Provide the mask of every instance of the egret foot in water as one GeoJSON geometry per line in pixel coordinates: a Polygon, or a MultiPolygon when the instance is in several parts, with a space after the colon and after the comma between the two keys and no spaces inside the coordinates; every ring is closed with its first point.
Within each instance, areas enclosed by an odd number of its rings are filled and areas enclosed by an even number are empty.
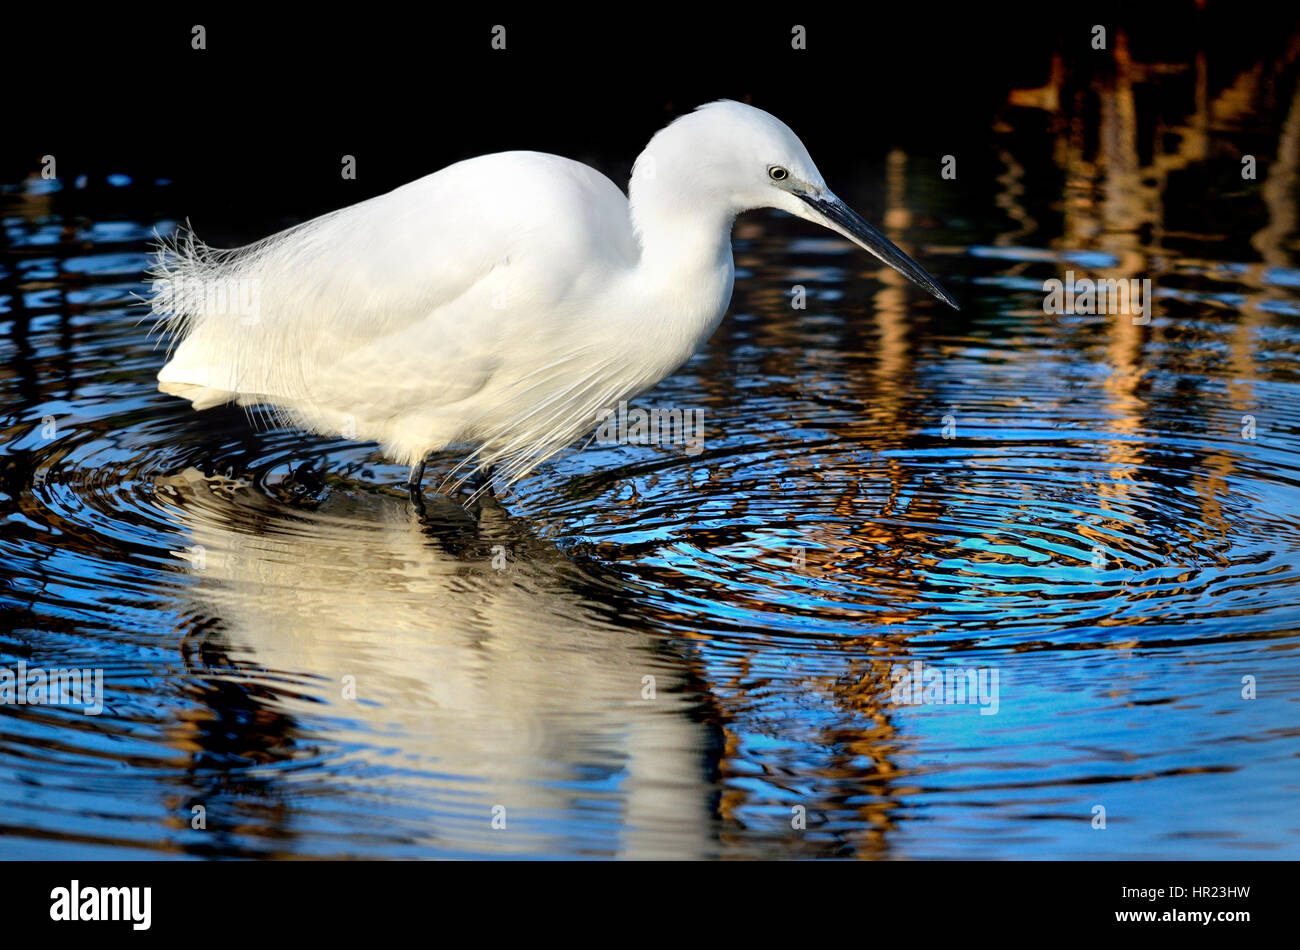
{"type": "Polygon", "coordinates": [[[417,512],[423,514],[424,508],[422,489],[422,483],[426,461],[422,458],[417,464],[412,466],[409,475],[407,485],[409,497],[417,512]]]}
{"type": "MultiPolygon", "coordinates": [[[[484,469],[476,469],[464,477],[461,483],[471,488],[472,492],[471,496],[472,500],[484,494],[496,497],[492,485],[493,467],[489,466],[484,469]]],[[[407,487],[410,499],[417,512],[424,513],[424,504],[422,484],[427,459],[423,459],[411,467],[407,487]]]]}
{"type": "Polygon", "coordinates": [[[494,471],[492,465],[482,469],[476,469],[465,478],[464,484],[470,487],[475,497],[485,494],[495,497],[492,482],[494,471]]]}

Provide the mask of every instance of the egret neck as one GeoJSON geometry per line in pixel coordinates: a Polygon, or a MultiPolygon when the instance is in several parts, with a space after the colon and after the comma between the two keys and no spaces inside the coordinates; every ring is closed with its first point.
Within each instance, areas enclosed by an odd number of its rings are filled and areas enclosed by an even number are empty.
{"type": "Polygon", "coordinates": [[[731,242],[731,228],[740,210],[727,196],[704,188],[647,149],[636,162],[629,186],[629,206],[631,221],[641,252],[632,273],[634,299],[639,301],[638,312],[658,318],[653,326],[640,325],[637,331],[649,333],[665,347],[665,357],[675,360],[673,369],[685,362],[714,332],[728,307],[733,289],[734,269],[731,242]]]}

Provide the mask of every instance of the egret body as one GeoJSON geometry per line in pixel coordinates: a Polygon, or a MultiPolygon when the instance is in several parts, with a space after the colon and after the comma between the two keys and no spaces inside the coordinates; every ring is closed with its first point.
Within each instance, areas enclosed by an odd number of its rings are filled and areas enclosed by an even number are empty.
{"type": "Polygon", "coordinates": [[[799,138],[782,121],[752,106],[721,100],[678,119],[657,133],[635,163],[627,196],[608,178],[584,164],[549,154],[516,150],[462,161],[383,195],[306,222],[244,248],[215,251],[186,234],[163,247],[155,264],[153,308],[177,342],[158,376],[160,390],[189,399],[197,410],[229,402],[270,407],[293,425],[323,434],[377,442],[391,460],[412,466],[416,486],[428,453],[458,446],[469,451],[458,472],[490,470],[512,483],[597,425],[602,411],[649,389],[686,362],[716,329],[730,301],[734,275],[730,233],[737,214],[763,206],[783,210],[841,233],[941,300],[957,306],[932,277],[831,193],[799,138]]]}

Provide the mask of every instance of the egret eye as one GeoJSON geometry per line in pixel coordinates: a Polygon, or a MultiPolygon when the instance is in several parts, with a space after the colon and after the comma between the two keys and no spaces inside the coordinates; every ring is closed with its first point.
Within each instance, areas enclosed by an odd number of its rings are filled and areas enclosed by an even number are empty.
{"type": "Polygon", "coordinates": [[[787,169],[781,166],[771,166],[769,169],[769,175],[772,180],[777,181],[787,180],[789,173],[787,169]]]}

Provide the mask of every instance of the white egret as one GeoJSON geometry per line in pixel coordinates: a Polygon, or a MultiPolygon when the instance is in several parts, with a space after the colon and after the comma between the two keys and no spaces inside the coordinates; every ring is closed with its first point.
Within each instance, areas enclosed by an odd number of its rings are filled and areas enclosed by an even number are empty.
{"type": "Polygon", "coordinates": [[[595,427],[604,411],[649,389],[686,362],[716,329],[730,301],[734,276],[730,233],[737,214],[764,206],[779,209],[837,231],[950,306],[955,301],[931,276],[830,191],[801,141],[784,123],[760,109],[726,100],[703,106],[659,130],[636,161],[626,197],[610,179],[584,164],[550,154],[517,150],[467,159],[380,196],[306,222],[243,248],[216,251],[184,233],[161,248],[154,266],[153,310],[179,342],[158,375],[160,390],[189,399],[197,410],[229,402],[270,407],[287,422],[317,433],[377,442],[389,459],[412,467],[410,489],[417,503],[426,458],[431,452],[461,446],[470,452],[452,474],[497,471],[509,485],[595,427]]]}

